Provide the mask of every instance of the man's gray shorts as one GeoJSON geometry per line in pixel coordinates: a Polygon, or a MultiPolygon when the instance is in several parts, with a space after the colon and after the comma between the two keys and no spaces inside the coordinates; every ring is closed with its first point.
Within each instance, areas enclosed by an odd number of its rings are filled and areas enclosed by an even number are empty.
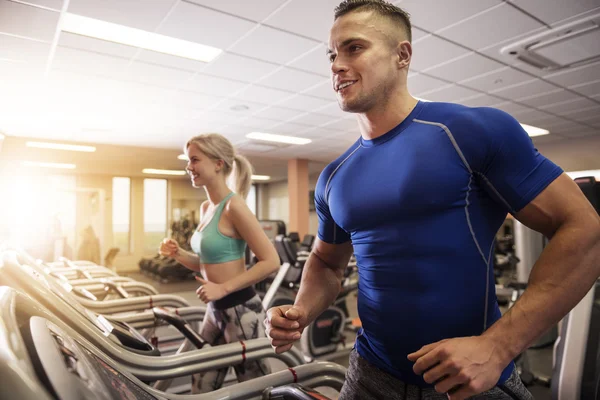
{"type": "MultiPolygon", "coordinates": [[[[423,389],[412,385],[408,385],[371,364],[360,356],[354,349],[350,355],[350,362],[344,385],[339,396],[339,400],[359,400],[382,399],[405,400],[447,400],[447,395],[438,393],[434,389],[428,388],[423,389]]],[[[486,399],[497,400],[533,400],[533,397],[523,384],[515,370],[505,383],[479,395],[469,398],[480,400],[486,399]]]]}

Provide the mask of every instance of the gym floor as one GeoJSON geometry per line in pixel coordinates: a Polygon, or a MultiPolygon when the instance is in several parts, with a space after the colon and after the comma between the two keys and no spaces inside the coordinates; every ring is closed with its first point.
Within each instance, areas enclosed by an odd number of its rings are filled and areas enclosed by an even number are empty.
{"type": "MultiPolygon", "coordinates": [[[[140,273],[120,274],[129,277],[133,279],[153,285],[160,293],[167,294],[175,294],[180,296],[187,300],[192,305],[203,305],[204,303],[196,297],[195,291],[199,284],[195,281],[184,281],[164,283],[160,283],[140,273]]],[[[532,372],[536,375],[547,377],[552,375],[552,347],[536,350],[528,350],[527,355],[532,372]]],[[[551,395],[550,388],[535,385],[528,388],[531,392],[536,400],[551,400],[551,395]]],[[[330,361],[348,367],[348,354],[342,356],[329,358],[325,361],[330,361]]],[[[284,364],[275,359],[271,365],[274,372],[285,368],[284,364]]],[[[318,388],[325,395],[333,398],[336,394],[336,392],[327,388],[318,388]]],[[[349,313],[353,316],[358,316],[356,304],[348,304],[349,313]]],[[[349,296],[350,300],[356,297],[349,296]]],[[[352,334],[351,331],[348,336],[350,338],[352,334]]]]}

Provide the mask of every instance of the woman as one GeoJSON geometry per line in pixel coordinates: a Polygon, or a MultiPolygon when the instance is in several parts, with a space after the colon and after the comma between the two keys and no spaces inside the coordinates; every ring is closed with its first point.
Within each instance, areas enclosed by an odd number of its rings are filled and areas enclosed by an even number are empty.
{"type": "MultiPolygon", "coordinates": [[[[200,224],[191,239],[192,253],[182,250],[174,239],[164,239],[159,250],[160,255],[172,257],[191,270],[200,272],[204,279],[196,278],[203,284],[197,291],[198,297],[208,305],[200,335],[207,343],[214,345],[252,339],[265,336],[263,321],[266,317],[260,298],[255,292],[252,285],[264,279],[279,268],[279,255],[245,202],[251,183],[252,167],[246,158],[236,153],[231,143],[220,134],[204,134],[192,138],[185,144],[185,151],[189,161],[186,169],[195,188],[205,188],[208,200],[202,203],[200,210],[200,224]],[[248,271],[245,266],[245,249],[247,243],[259,261],[248,271]],[[235,193],[228,188],[227,180],[235,169],[235,193]]],[[[196,394],[220,388],[227,372],[223,370],[193,375],[192,390],[196,394]]],[[[263,361],[253,361],[234,367],[239,382],[270,373],[270,367],[263,361]]]]}

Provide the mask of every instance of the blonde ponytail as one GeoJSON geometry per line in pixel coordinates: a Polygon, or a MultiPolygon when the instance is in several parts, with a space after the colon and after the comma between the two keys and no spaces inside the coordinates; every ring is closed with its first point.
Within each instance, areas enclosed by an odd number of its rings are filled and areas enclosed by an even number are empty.
{"type": "Polygon", "coordinates": [[[252,166],[248,159],[242,155],[236,154],[234,157],[234,164],[235,184],[235,192],[245,200],[250,190],[252,175],[252,166]]]}

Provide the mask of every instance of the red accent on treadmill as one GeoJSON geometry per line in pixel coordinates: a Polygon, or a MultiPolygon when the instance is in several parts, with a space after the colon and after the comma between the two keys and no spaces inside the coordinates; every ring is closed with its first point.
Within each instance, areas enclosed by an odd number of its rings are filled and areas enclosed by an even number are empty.
{"type": "Polygon", "coordinates": [[[292,383],[297,383],[298,379],[298,377],[296,371],[292,368],[288,368],[288,369],[292,374],[294,378],[294,382],[292,383]]]}
{"type": "Polygon", "coordinates": [[[241,362],[245,362],[246,360],[246,346],[244,342],[242,341],[240,341],[241,344],[243,349],[242,350],[242,355],[243,361],[241,362]]]}
{"type": "Polygon", "coordinates": [[[180,315],[178,309],[175,309],[175,314],[179,316],[180,315]]]}

